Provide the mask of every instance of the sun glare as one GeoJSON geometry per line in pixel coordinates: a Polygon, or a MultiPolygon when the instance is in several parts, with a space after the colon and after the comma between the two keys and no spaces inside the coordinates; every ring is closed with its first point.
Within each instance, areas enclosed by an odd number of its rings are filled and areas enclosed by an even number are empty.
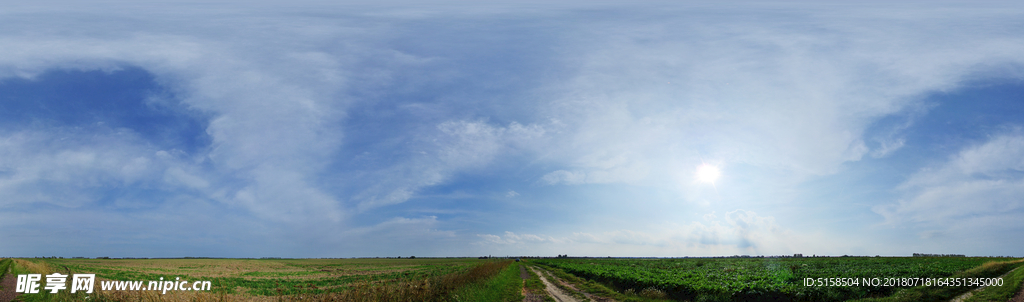
{"type": "Polygon", "coordinates": [[[709,183],[714,184],[715,180],[717,180],[721,174],[719,168],[715,166],[707,164],[702,164],[697,168],[696,172],[696,176],[697,180],[703,183],[709,183]]]}

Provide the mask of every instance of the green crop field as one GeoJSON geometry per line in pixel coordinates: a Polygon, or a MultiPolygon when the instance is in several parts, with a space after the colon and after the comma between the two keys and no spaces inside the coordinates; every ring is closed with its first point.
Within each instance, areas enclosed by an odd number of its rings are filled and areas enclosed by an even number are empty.
{"type": "MultiPolygon", "coordinates": [[[[902,283],[903,278],[986,277],[996,277],[1022,264],[1018,259],[1004,259],[961,257],[830,257],[826,258],[698,258],[676,259],[607,259],[593,258],[571,259],[539,259],[532,262],[551,269],[556,269],[580,278],[606,284],[621,291],[640,292],[644,290],[656,290],[675,300],[716,301],[834,301],[891,296],[899,290],[917,287],[902,283]],[[830,281],[826,278],[843,278],[858,283],[842,286],[807,286],[804,282],[830,281]],[[877,278],[880,284],[863,283],[877,278]],[[887,281],[898,281],[887,285],[887,281]]],[[[965,291],[971,287],[931,286],[946,292],[943,296],[965,291]]]]}

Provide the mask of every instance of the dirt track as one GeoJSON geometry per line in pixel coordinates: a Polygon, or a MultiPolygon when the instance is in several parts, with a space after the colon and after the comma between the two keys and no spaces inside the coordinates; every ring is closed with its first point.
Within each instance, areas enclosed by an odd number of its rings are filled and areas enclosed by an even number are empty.
{"type": "Polygon", "coordinates": [[[0,272],[3,273],[3,278],[0,282],[0,302],[6,302],[13,301],[17,295],[14,291],[17,284],[15,283],[17,282],[16,277],[10,274],[6,274],[6,272],[0,272]]]}
{"type": "MultiPolygon", "coordinates": [[[[950,302],[962,302],[973,296],[973,294],[984,289],[984,285],[962,294],[950,300],[950,302]]],[[[1023,285],[1015,296],[1006,302],[1024,302],[1024,287],[1023,285]]],[[[1005,273],[999,277],[1004,278],[1016,270],[1021,268],[1020,267],[1005,273]]]]}
{"type": "Polygon", "coordinates": [[[530,270],[538,274],[541,280],[545,285],[545,289],[556,301],[563,302],[580,302],[580,301],[569,295],[565,293],[560,289],[547,280],[544,275],[539,273],[531,267],[530,270]]]}
{"type": "Polygon", "coordinates": [[[1024,285],[1022,285],[1020,289],[1015,295],[1015,296],[1008,301],[1009,302],[1024,302],[1024,285]]]}
{"type": "Polygon", "coordinates": [[[523,281],[524,285],[522,290],[522,294],[524,297],[523,302],[544,302],[544,296],[541,294],[529,291],[525,288],[525,281],[531,277],[531,273],[527,271],[525,265],[520,265],[520,276],[523,281]]]}

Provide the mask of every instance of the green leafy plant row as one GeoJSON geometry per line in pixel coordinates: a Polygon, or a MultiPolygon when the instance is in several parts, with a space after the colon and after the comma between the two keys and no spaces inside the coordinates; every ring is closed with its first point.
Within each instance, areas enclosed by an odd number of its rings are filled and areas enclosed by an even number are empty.
{"type": "Polygon", "coordinates": [[[804,280],[822,278],[853,278],[860,280],[878,278],[934,278],[947,277],[994,260],[990,258],[943,257],[907,257],[903,258],[879,257],[836,257],[832,258],[756,258],[670,259],[541,259],[534,262],[557,268],[574,275],[610,284],[618,289],[640,291],[647,288],[657,289],[676,299],[685,300],[730,301],[771,301],[776,300],[799,301],[841,301],[858,298],[887,296],[904,287],[860,285],[856,286],[805,286],[804,280]]]}

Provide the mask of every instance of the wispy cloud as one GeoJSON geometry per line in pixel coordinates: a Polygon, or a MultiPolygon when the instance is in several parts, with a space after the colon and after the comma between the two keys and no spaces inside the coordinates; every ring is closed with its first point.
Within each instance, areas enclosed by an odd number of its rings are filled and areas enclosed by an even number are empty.
{"type": "MultiPolygon", "coordinates": [[[[995,217],[1020,215],[1024,207],[1024,201],[1020,197],[1024,192],[1024,138],[1018,129],[1011,132],[995,136],[982,144],[965,148],[942,164],[924,169],[913,175],[898,188],[907,193],[906,197],[893,204],[877,206],[874,210],[884,216],[888,224],[909,224],[943,229],[964,227],[964,220],[988,220],[995,217]]],[[[1024,226],[1019,223],[1003,224],[1001,221],[997,228],[1019,228],[1024,226]]]]}
{"type": "MultiPolygon", "coordinates": [[[[275,252],[302,254],[305,247],[364,253],[392,253],[414,244],[426,253],[481,252],[492,247],[531,253],[573,248],[575,253],[594,252],[676,254],[832,252],[852,247],[818,242],[821,234],[791,227],[796,222],[774,217],[845,217],[846,206],[822,201],[812,210],[797,207],[818,180],[845,173],[852,164],[874,165],[915,147],[916,116],[930,114],[926,96],[953,91],[990,79],[1024,79],[1024,37],[1018,28],[1024,9],[1012,4],[959,5],[787,3],[638,5],[577,3],[523,5],[508,3],[461,3],[424,7],[404,3],[341,5],[307,2],[291,5],[224,2],[207,6],[172,2],[144,6],[67,3],[59,9],[19,3],[0,13],[7,22],[0,26],[0,86],[49,81],[48,71],[94,72],[95,81],[117,81],[116,75],[132,69],[154,93],[132,103],[172,122],[117,124],[120,114],[137,117],[145,110],[121,110],[86,123],[43,123],[50,109],[33,111],[33,118],[0,124],[0,222],[6,229],[27,230],[31,218],[64,217],[69,222],[48,228],[61,236],[50,241],[17,237],[29,253],[83,238],[101,238],[111,248],[79,246],[76,251],[115,251],[129,243],[160,238],[182,243],[182,249],[230,254],[243,247],[289,243],[275,252]],[[704,162],[718,165],[724,173],[712,189],[693,180],[694,167],[704,162]],[[189,231],[212,230],[196,242],[168,231],[184,224],[189,231]],[[150,234],[116,243],[116,235],[143,225],[150,234]],[[891,116],[912,116],[886,129],[871,128],[891,116]],[[179,122],[191,125],[188,131],[156,132],[179,122]],[[652,226],[606,228],[607,220],[652,226]],[[103,218],[103,223],[73,218],[77,212],[103,218]],[[240,239],[217,245],[232,233],[240,239]],[[438,216],[412,218],[426,211],[438,216]]],[[[982,220],[1020,214],[1022,136],[1017,130],[994,133],[982,143],[948,142],[947,148],[960,151],[925,170],[907,166],[899,187],[866,177],[858,182],[896,190],[899,201],[862,200],[892,226],[912,226],[931,238],[963,238],[942,223],[968,220],[964,227],[990,228],[982,220]]],[[[844,231],[875,222],[864,220],[825,226],[819,230],[853,243],[870,241],[844,231]]],[[[160,251],[164,247],[149,243],[137,251],[160,251]]]]}
{"type": "Polygon", "coordinates": [[[824,244],[820,233],[812,234],[802,234],[784,228],[777,224],[773,217],[760,215],[750,211],[737,210],[726,213],[722,220],[704,216],[711,219],[705,223],[693,221],[687,224],[660,223],[648,231],[621,229],[597,233],[584,231],[572,233],[568,236],[562,237],[532,234],[519,234],[507,231],[503,235],[477,234],[480,239],[476,244],[486,246],[493,250],[512,253],[529,249],[525,247],[532,245],[534,249],[557,251],[579,255],[602,256],[658,256],[689,255],[749,255],[805,253],[832,253],[852,247],[847,245],[824,244]],[[591,249],[597,246],[603,247],[600,251],[591,249]]]}
{"type": "Polygon", "coordinates": [[[353,197],[359,204],[359,209],[365,210],[380,206],[401,203],[407,200],[421,188],[442,183],[455,173],[469,169],[485,168],[489,164],[499,155],[538,139],[542,139],[545,134],[544,128],[538,125],[525,126],[514,122],[504,127],[491,125],[482,121],[446,121],[436,126],[436,130],[422,133],[422,137],[412,140],[413,147],[409,156],[374,173],[371,179],[376,183],[353,197]]]}

